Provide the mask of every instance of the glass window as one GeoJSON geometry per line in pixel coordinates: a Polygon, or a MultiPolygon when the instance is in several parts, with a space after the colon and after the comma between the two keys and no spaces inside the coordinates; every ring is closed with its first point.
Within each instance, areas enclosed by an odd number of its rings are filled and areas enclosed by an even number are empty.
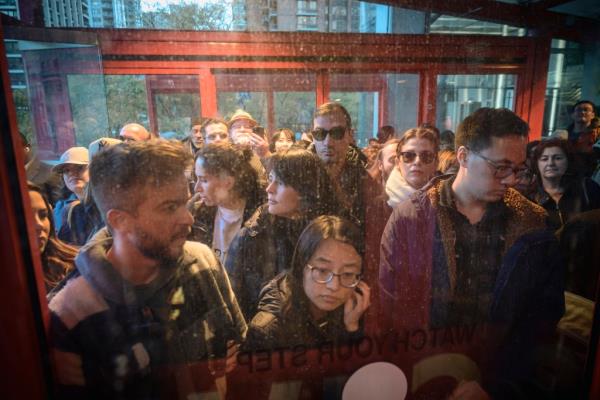
{"type": "Polygon", "coordinates": [[[458,17],[436,14],[432,14],[430,18],[429,32],[439,34],[478,34],[502,36],[525,36],[527,32],[526,29],[509,25],[458,17]]]}
{"type": "Polygon", "coordinates": [[[360,148],[368,145],[368,139],[375,137],[380,127],[386,125],[393,126],[398,136],[407,129],[417,126],[419,95],[419,76],[415,74],[346,74],[332,74],[330,100],[339,102],[347,108],[352,118],[356,141],[360,148]]]}
{"type": "Polygon", "coordinates": [[[584,49],[581,44],[562,40],[554,39],[552,44],[548,70],[544,116],[543,135],[546,136],[551,134],[558,129],[566,129],[572,122],[570,111],[570,107],[578,101],[582,99],[582,89],[584,81],[584,49]]]}
{"type": "Polygon", "coordinates": [[[149,128],[147,88],[144,75],[105,75],[106,99],[107,104],[110,134],[114,137],[118,136],[121,128],[126,124],[135,121],[149,128]]]}
{"type": "Polygon", "coordinates": [[[436,126],[441,130],[450,130],[455,132],[459,122],[479,108],[484,107],[514,109],[516,75],[495,74],[497,75],[439,75],[437,79],[437,87],[436,126]]]}
{"type": "Polygon", "coordinates": [[[313,111],[316,103],[316,81],[315,74],[290,71],[286,73],[248,73],[244,74],[228,73],[221,73],[216,75],[216,79],[218,95],[218,111],[221,116],[228,118],[238,109],[243,109],[250,113],[253,117],[271,133],[280,128],[287,128],[299,134],[311,129],[313,111]]]}

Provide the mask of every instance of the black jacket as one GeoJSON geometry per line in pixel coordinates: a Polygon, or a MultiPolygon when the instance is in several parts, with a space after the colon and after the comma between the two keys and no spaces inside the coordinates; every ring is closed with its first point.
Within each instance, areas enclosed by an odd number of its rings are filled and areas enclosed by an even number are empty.
{"type": "Polygon", "coordinates": [[[303,346],[307,348],[314,348],[321,345],[333,343],[338,344],[351,342],[360,339],[363,335],[363,329],[351,333],[346,330],[343,321],[343,306],[332,312],[323,320],[316,321],[311,317],[308,307],[298,306],[299,310],[293,307],[286,313],[284,309],[290,300],[291,291],[284,283],[285,275],[281,274],[272,280],[265,286],[260,294],[260,300],[257,313],[250,323],[247,338],[244,349],[250,351],[273,349],[292,349],[298,346],[303,346]]]}
{"type": "Polygon", "coordinates": [[[549,216],[546,224],[553,229],[558,229],[579,213],[600,208],[600,186],[589,178],[569,177],[565,177],[564,183],[565,191],[557,204],[544,190],[541,184],[537,193],[534,198],[534,201],[546,209],[549,216]]]}
{"type": "Polygon", "coordinates": [[[290,267],[292,256],[298,237],[309,221],[304,219],[298,220],[292,220],[275,216],[268,213],[268,206],[265,205],[257,209],[255,213],[233,240],[229,248],[225,263],[225,267],[230,276],[233,289],[246,320],[256,315],[260,291],[266,284],[278,274],[290,267]]]}

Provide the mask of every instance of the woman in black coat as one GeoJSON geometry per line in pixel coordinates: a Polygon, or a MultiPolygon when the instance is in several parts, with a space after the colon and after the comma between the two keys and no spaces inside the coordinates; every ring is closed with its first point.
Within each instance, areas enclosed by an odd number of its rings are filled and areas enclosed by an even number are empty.
{"type": "Polygon", "coordinates": [[[324,166],[316,155],[304,149],[293,147],[283,153],[277,153],[271,157],[269,180],[267,188],[268,203],[260,207],[232,242],[225,265],[231,279],[233,288],[243,313],[247,320],[251,319],[257,311],[259,294],[264,285],[281,272],[289,268],[294,248],[301,232],[311,220],[320,215],[331,214],[338,214],[336,197],[333,186],[324,166]]]}
{"type": "Polygon", "coordinates": [[[553,229],[558,229],[575,216],[583,212],[600,208],[600,187],[595,182],[588,178],[578,176],[570,171],[570,167],[572,156],[570,145],[565,139],[548,139],[540,142],[535,149],[533,162],[538,178],[539,186],[533,200],[545,208],[549,215],[548,226],[553,229]]]}

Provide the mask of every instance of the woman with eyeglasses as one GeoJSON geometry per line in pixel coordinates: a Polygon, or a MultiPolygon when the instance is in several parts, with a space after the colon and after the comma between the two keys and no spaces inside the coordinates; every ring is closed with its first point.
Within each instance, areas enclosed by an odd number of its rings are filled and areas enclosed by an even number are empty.
{"type": "Polygon", "coordinates": [[[362,337],[362,318],[370,303],[370,287],[361,280],[363,247],[361,233],[355,225],[342,218],[334,216],[320,216],[310,223],[304,230],[300,236],[295,250],[290,269],[276,277],[262,290],[258,312],[250,323],[245,348],[251,350],[282,348],[291,348],[298,345],[314,347],[326,342],[342,343],[362,337]]]}
{"type": "Polygon", "coordinates": [[[388,204],[393,208],[408,198],[409,195],[425,186],[427,182],[436,175],[439,146],[439,137],[432,129],[420,127],[418,128],[411,128],[404,133],[397,147],[396,168],[393,169],[386,183],[385,191],[388,196],[388,204]]]}
{"type": "Polygon", "coordinates": [[[230,276],[233,289],[244,316],[249,320],[256,314],[259,294],[264,285],[281,272],[289,268],[296,242],[301,232],[311,220],[318,216],[328,214],[339,214],[335,192],[326,169],[314,153],[300,148],[293,147],[283,153],[276,153],[271,157],[270,164],[269,184],[266,189],[268,200],[267,204],[261,206],[243,228],[231,244],[225,266],[230,276]]]}
{"type": "Polygon", "coordinates": [[[234,145],[224,142],[207,144],[197,153],[195,163],[195,172],[197,179],[195,187],[196,197],[200,201],[193,206],[194,222],[189,240],[201,242],[212,248],[219,259],[224,262],[232,240],[240,230],[245,222],[253,215],[257,208],[264,200],[264,189],[255,170],[250,163],[252,153],[250,149],[241,149],[234,145]]]}
{"type": "Polygon", "coordinates": [[[572,155],[571,146],[567,140],[561,139],[542,140],[536,147],[533,156],[533,163],[539,182],[538,190],[532,200],[544,207],[548,213],[547,225],[553,229],[557,229],[561,227],[574,216],[586,211],[600,208],[600,186],[591,179],[577,176],[569,169],[572,155]]]}

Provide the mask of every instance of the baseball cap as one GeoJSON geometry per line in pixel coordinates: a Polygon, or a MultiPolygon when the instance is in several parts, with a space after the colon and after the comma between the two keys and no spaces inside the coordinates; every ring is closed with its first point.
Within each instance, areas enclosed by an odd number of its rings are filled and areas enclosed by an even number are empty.
{"type": "Polygon", "coordinates": [[[55,172],[62,173],[64,166],[69,164],[82,165],[89,165],[89,153],[87,148],[83,147],[71,147],[62,154],[60,158],[58,163],[51,169],[55,172]]]}

